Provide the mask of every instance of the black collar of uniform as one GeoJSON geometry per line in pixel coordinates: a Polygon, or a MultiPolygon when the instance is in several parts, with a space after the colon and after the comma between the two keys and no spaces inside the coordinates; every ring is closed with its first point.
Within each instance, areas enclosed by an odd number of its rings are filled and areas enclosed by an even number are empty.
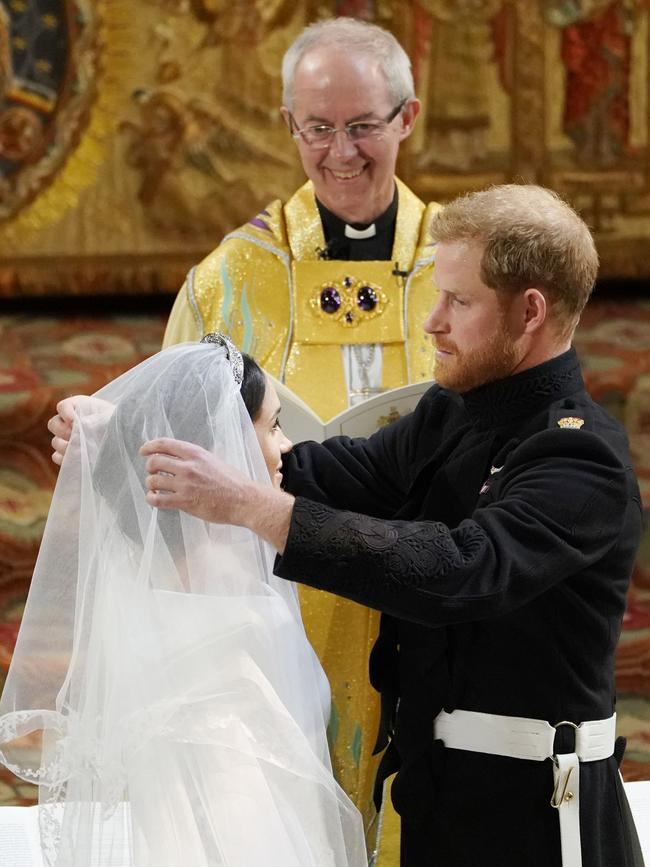
{"type": "MultiPolygon", "coordinates": [[[[349,224],[331,211],[316,198],[316,202],[323,227],[325,240],[328,246],[342,244],[353,249],[356,244],[374,240],[373,238],[356,240],[345,237],[345,227],[349,224]]],[[[371,223],[349,223],[352,228],[358,230],[364,230],[374,223],[375,227],[375,238],[388,233],[393,233],[397,215],[398,203],[398,193],[396,185],[393,198],[387,209],[371,223]]],[[[336,258],[335,254],[332,258],[336,258]]]]}
{"type": "Polygon", "coordinates": [[[462,395],[463,401],[475,427],[485,429],[499,427],[513,422],[584,389],[584,385],[577,353],[573,347],[565,353],[539,365],[504,379],[495,381],[471,390],[462,395]]]}

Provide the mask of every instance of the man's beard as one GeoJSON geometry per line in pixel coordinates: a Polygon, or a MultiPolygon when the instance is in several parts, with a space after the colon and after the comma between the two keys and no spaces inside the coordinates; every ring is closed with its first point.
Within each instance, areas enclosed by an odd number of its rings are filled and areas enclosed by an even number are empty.
{"type": "Polygon", "coordinates": [[[434,373],[436,382],[443,387],[461,393],[493,381],[509,376],[517,365],[517,353],[515,344],[502,318],[498,327],[483,346],[464,352],[453,344],[440,343],[440,348],[450,349],[454,354],[437,361],[434,373]]]}

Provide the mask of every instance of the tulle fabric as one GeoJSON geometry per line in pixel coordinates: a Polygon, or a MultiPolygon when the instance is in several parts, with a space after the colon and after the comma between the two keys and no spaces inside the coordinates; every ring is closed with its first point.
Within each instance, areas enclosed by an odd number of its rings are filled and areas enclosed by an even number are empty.
{"type": "Polygon", "coordinates": [[[136,867],[254,867],[361,867],[366,861],[360,815],[332,777],[325,734],[330,695],[324,674],[304,634],[294,586],[272,575],[272,552],[246,529],[210,524],[177,512],[152,509],[144,502],[144,462],[137,450],[144,441],[161,435],[190,440],[217,454],[259,482],[270,483],[257,441],[222,346],[188,344],[163,351],[114,381],[79,406],[73,434],[57,484],[13,659],[0,704],[0,760],[19,776],[39,785],[39,816],[45,864],[67,867],[129,863],[136,867]]]}

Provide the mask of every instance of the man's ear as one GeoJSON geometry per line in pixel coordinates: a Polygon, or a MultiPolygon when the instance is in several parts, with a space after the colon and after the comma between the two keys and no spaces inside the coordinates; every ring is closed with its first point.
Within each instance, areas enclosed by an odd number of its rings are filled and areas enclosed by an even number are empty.
{"type": "Polygon", "coordinates": [[[421,104],[417,98],[413,98],[408,100],[402,109],[400,114],[401,120],[400,141],[408,137],[411,133],[417,117],[420,112],[421,104]]]}
{"type": "Polygon", "coordinates": [[[290,114],[289,109],[285,106],[280,106],[280,112],[289,130],[292,131],[292,126],[290,114]]]}
{"type": "Polygon", "coordinates": [[[544,324],[547,318],[548,311],[546,297],[538,288],[529,288],[524,291],[522,299],[522,325],[524,333],[532,334],[540,329],[544,324]]]}

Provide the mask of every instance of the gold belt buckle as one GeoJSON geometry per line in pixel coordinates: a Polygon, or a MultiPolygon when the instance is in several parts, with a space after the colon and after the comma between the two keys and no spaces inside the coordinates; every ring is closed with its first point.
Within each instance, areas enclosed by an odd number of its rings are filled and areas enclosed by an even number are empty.
{"type": "MultiPolygon", "coordinates": [[[[562,786],[562,781],[559,775],[549,804],[555,809],[559,809],[565,801],[568,802],[573,798],[573,792],[567,791],[573,767],[570,767],[564,780],[564,785],[562,786]],[[562,788],[561,796],[559,793],[561,786],[562,788]]],[[[571,721],[565,720],[557,723],[554,727],[556,730],[561,726],[567,725],[577,731],[579,726],[571,721]]],[[[559,764],[555,754],[552,759],[557,768],[559,764]]]]}

